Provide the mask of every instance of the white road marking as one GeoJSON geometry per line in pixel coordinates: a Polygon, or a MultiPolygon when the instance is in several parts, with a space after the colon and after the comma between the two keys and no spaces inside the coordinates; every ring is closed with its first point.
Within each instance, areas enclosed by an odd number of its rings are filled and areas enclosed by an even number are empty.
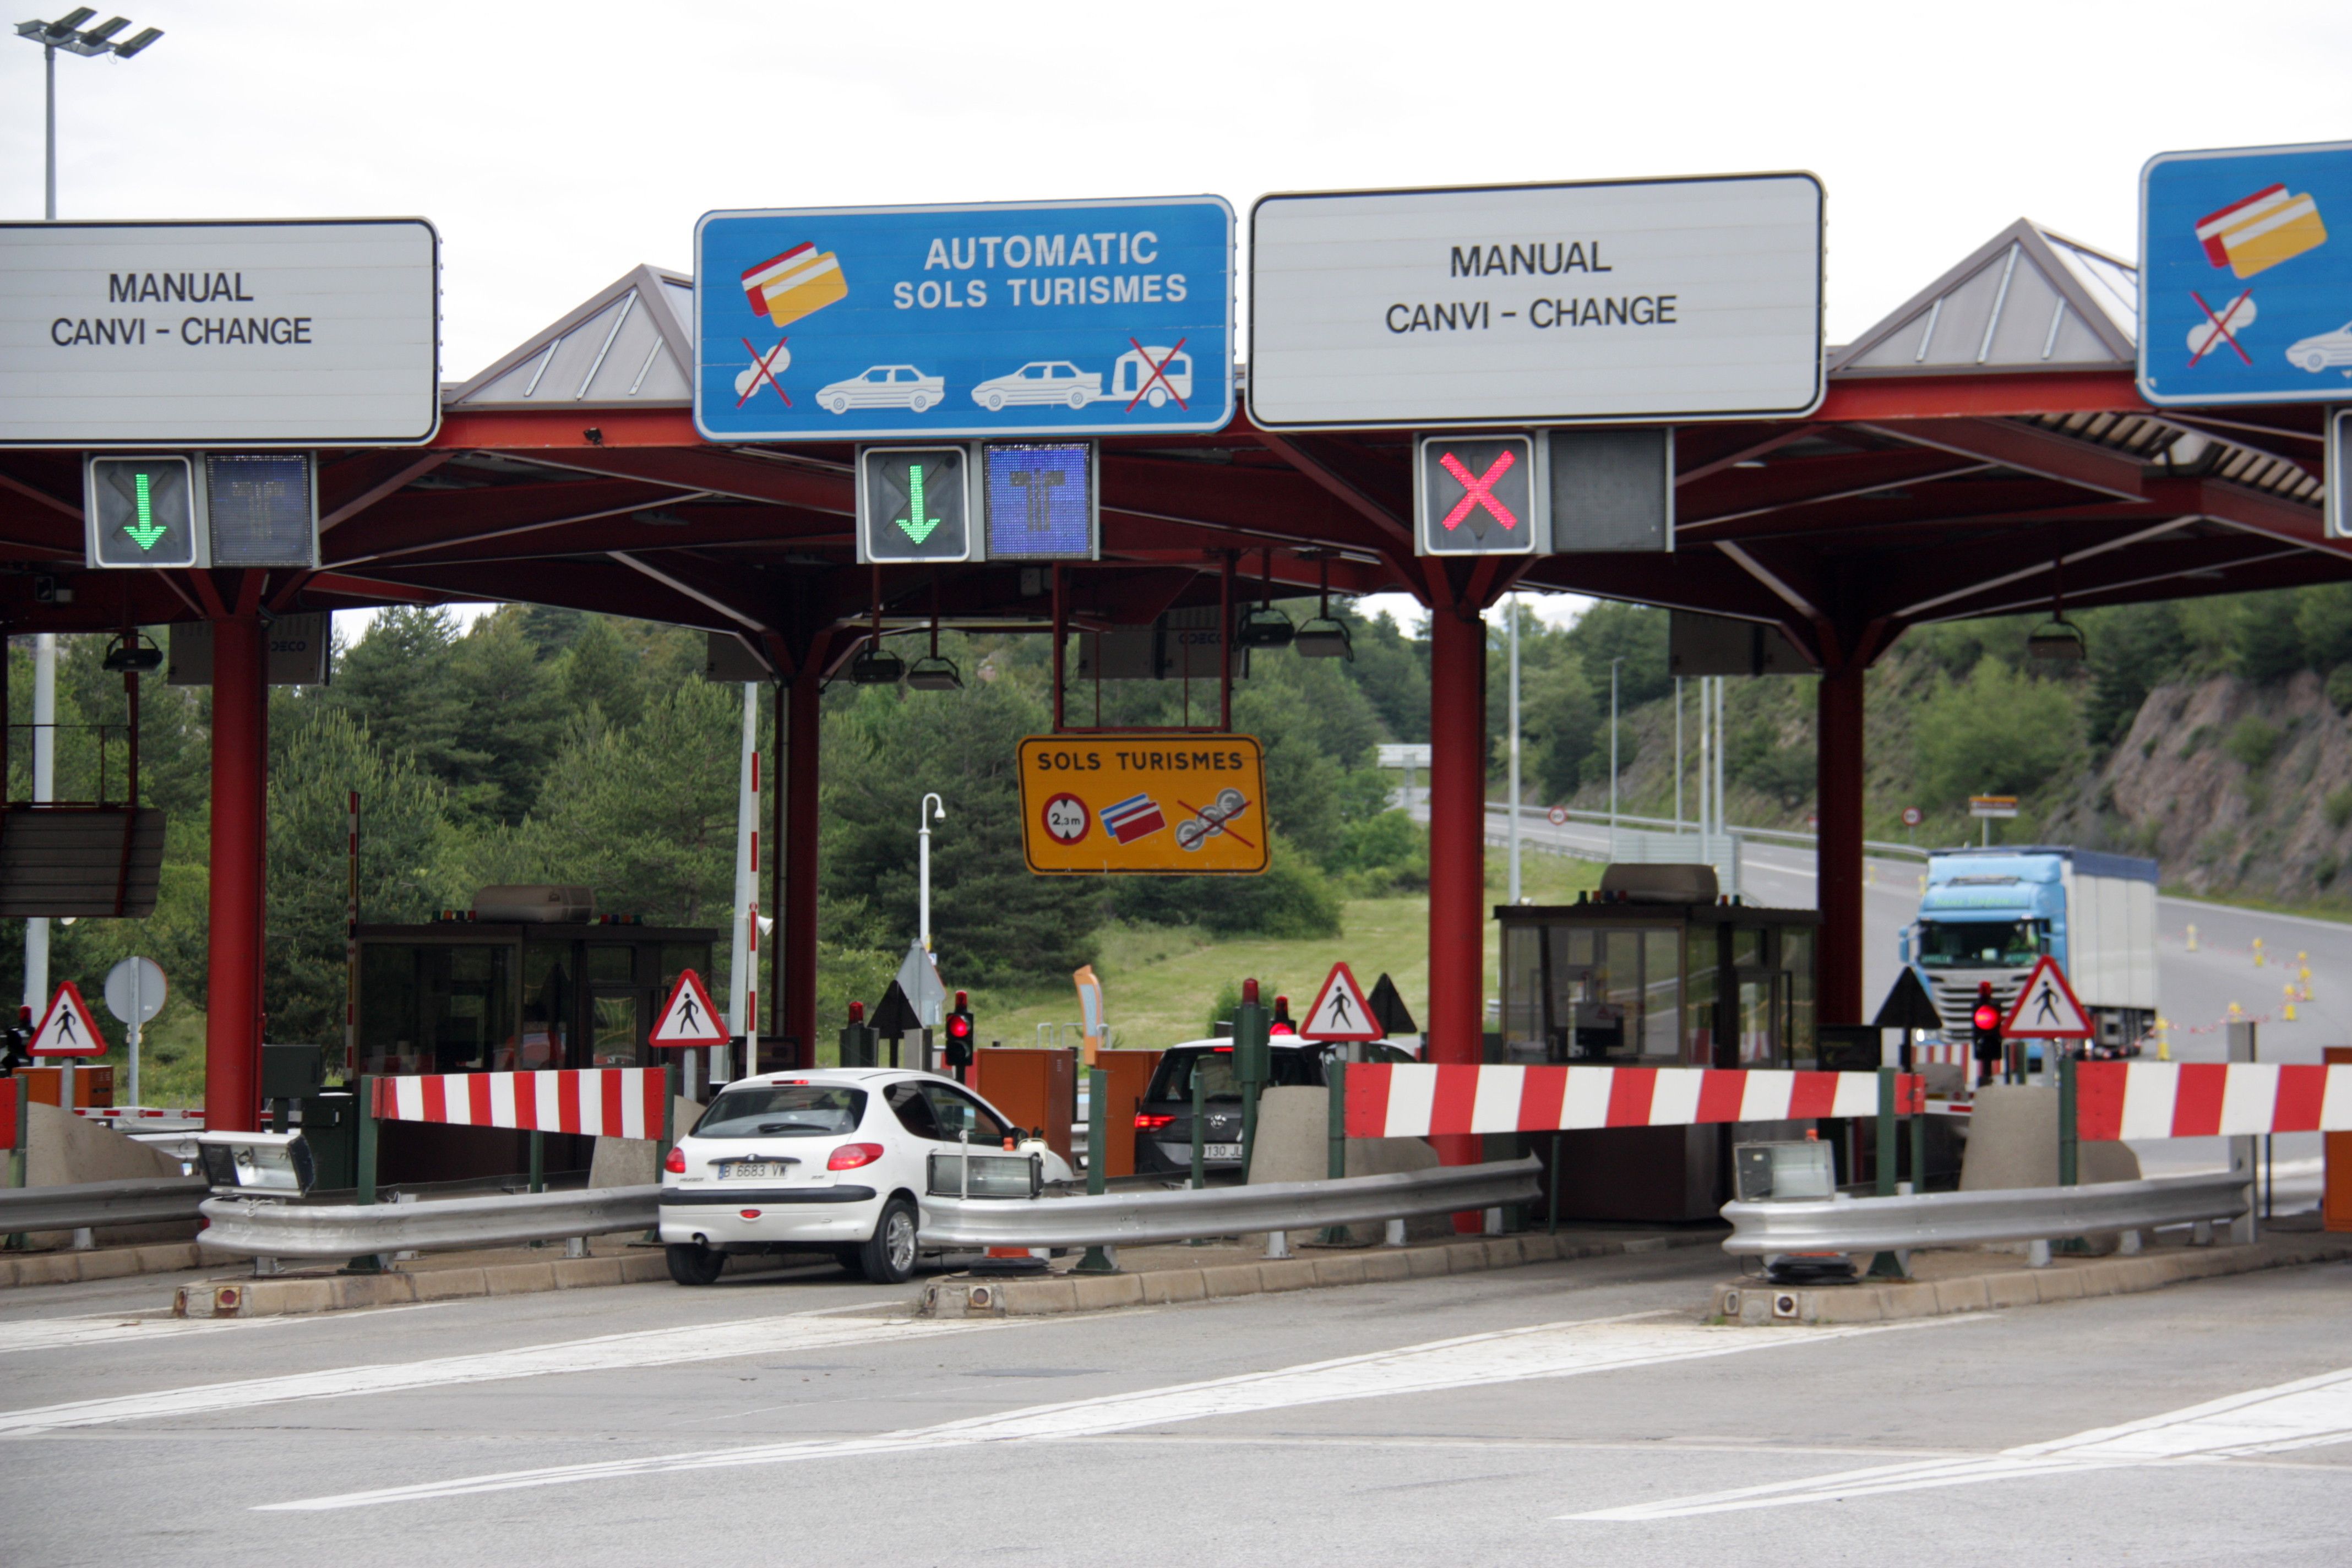
{"type": "MultiPolygon", "coordinates": [[[[240,1319],[178,1319],[167,1317],[134,1317],[118,1313],[48,1318],[0,1322],[0,1354],[28,1351],[68,1349],[124,1342],[144,1342],[229,1331],[343,1321],[349,1318],[300,1315],[240,1319]]],[[[434,1302],[375,1309],[366,1314],[373,1319],[386,1312],[422,1310],[447,1304],[434,1302]]]]}
{"type": "Polygon", "coordinates": [[[1822,1477],[1561,1516],[1582,1521],[1644,1521],[1988,1481],[2081,1473],[2126,1467],[2220,1460],[2284,1452],[2352,1440],[2352,1368],[2231,1396],[2137,1421],[1984,1456],[1873,1467],[1822,1477]]]}
{"type": "Polygon", "coordinates": [[[1008,1412],[859,1438],[807,1440],[522,1470],[263,1505],[262,1511],[338,1510],[572,1483],[1006,1442],[1066,1440],[1211,1417],[1244,1415],[1317,1404],[1556,1377],[1827,1342],[1859,1335],[1970,1321],[1958,1318],[1842,1329],[1771,1331],[1631,1322],[1621,1319],[1558,1322],[1423,1343],[1370,1354],[1108,1396],[1018,1408],[1008,1412]]]}
{"type": "Polygon", "coordinates": [[[828,1314],[795,1314],[614,1335],[415,1362],[357,1366],[89,1400],[0,1413],[0,1437],[20,1437],[48,1431],[144,1419],[206,1415],[277,1404],[545,1375],[670,1365],[828,1346],[885,1342],[1012,1325],[1014,1321],[850,1320],[828,1314]]]}

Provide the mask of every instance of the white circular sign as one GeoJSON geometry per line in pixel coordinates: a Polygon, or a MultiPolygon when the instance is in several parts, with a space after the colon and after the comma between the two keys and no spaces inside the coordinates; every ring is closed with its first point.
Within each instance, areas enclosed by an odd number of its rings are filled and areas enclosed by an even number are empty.
{"type": "Polygon", "coordinates": [[[166,979],[159,965],[150,959],[133,956],[121,960],[110,971],[105,983],[105,1001],[110,1011],[120,1022],[142,1024],[152,1019],[163,1007],[167,993],[166,979]]]}
{"type": "Polygon", "coordinates": [[[1042,816],[1045,829],[1056,842],[1073,846],[1086,837],[1090,828],[1090,818],[1087,807],[1077,796],[1066,793],[1055,795],[1045,804],[1042,816]]]}
{"type": "Polygon", "coordinates": [[[1914,827],[1921,825],[1924,820],[1924,813],[1916,806],[1905,808],[1902,814],[1902,820],[1905,826],[1914,827]]]}
{"type": "Polygon", "coordinates": [[[1548,811],[1547,816],[1549,822],[1555,826],[1563,826],[1569,821],[1569,813],[1564,807],[1553,806],[1548,811]]]}

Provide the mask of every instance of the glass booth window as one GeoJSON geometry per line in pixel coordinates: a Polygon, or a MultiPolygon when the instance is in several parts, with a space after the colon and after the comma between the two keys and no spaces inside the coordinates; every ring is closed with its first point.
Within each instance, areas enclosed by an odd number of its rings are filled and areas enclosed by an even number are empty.
{"type": "Polygon", "coordinates": [[[587,979],[593,984],[632,984],[635,980],[635,948],[623,945],[590,945],[586,951],[587,979]]]}
{"type": "Polygon", "coordinates": [[[369,1073],[425,1073],[512,1069],[517,1037],[513,1006],[513,948],[503,944],[370,943],[364,947],[362,969],[362,1071],[369,1073]]]}
{"type": "Polygon", "coordinates": [[[1686,938],[1687,968],[1684,998],[1690,1063],[1705,1067],[1713,1067],[1717,1029],[1718,969],[1719,943],[1713,929],[1691,928],[1686,938]]]}
{"type": "Polygon", "coordinates": [[[538,1070],[570,1067],[569,1047],[576,996],[572,944],[565,942],[526,942],[522,952],[522,1024],[516,1067],[520,1070],[538,1070]]]}
{"type": "Polygon", "coordinates": [[[1680,933],[1673,929],[1652,929],[1643,933],[1643,967],[1641,1055],[1646,1062],[1673,1063],[1682,1060],[1680,933]]]}
{"type": "Polygon", "coordinates": [[[1782,1061],[1788,1067],[1810,1069],[1819,1066],[1813,990],[1815,931],[1810,927],[1783,927],[1780,938],[1780,966],[1784,973],[1785,1006],[1783,1020],[1782,1061]]]}
{"type": "Polygon", "coordinates": [[[1620,928],[1514,926],[1504,933],[1502,1026],[1507,1041],[1536,1048],[1548,1060],[1670,1064],[1682,1059],[1680,930],[1673,927],[1620,928]]]}

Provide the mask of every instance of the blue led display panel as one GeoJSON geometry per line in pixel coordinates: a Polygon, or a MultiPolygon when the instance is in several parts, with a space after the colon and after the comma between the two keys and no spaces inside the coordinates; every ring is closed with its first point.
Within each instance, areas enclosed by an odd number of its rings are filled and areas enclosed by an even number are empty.
{"type": "Polygon", "coordinates": [[[1093,559],[1097,554],[1096,461],[1093,443],[998,443],[985,447],[983,463],[987,552],[989,559],[1093,559]]]}
{"type": "Polygon", "coordinates": [[[209,455],[204,458],[212,563],[220,567],[313,566],[317,564],[316,506],[311,458],[304,454],[209,455]]]}

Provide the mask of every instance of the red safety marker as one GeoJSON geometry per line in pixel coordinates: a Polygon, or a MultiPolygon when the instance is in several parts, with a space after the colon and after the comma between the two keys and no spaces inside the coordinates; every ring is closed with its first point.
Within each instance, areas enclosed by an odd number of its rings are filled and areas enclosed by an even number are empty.
{"type": "Polygon", "coordinates": [[[2004,1037],[2070,1039],[2092,1039],[2097,1032],[2087,1012],[2075,996],[2062,969],[2051,956],[2042,955],[2027,979],[2001,1028],[2004,1037]]]}
{"type": "Polygon", "coordinates": [[[697,973],[691,969],[684,969],[648,1040],[655,1047],[697,1047],[725,1044],[731,1036],[697,973]]]}
{"type": "Polygon", "coordinates": [[[59,985],[30,1046],[28,1053],[36,1057],[92,1057],[104,1055],[109,1047],[96,1022],[73,983],[68,981],[59,985]]]}

